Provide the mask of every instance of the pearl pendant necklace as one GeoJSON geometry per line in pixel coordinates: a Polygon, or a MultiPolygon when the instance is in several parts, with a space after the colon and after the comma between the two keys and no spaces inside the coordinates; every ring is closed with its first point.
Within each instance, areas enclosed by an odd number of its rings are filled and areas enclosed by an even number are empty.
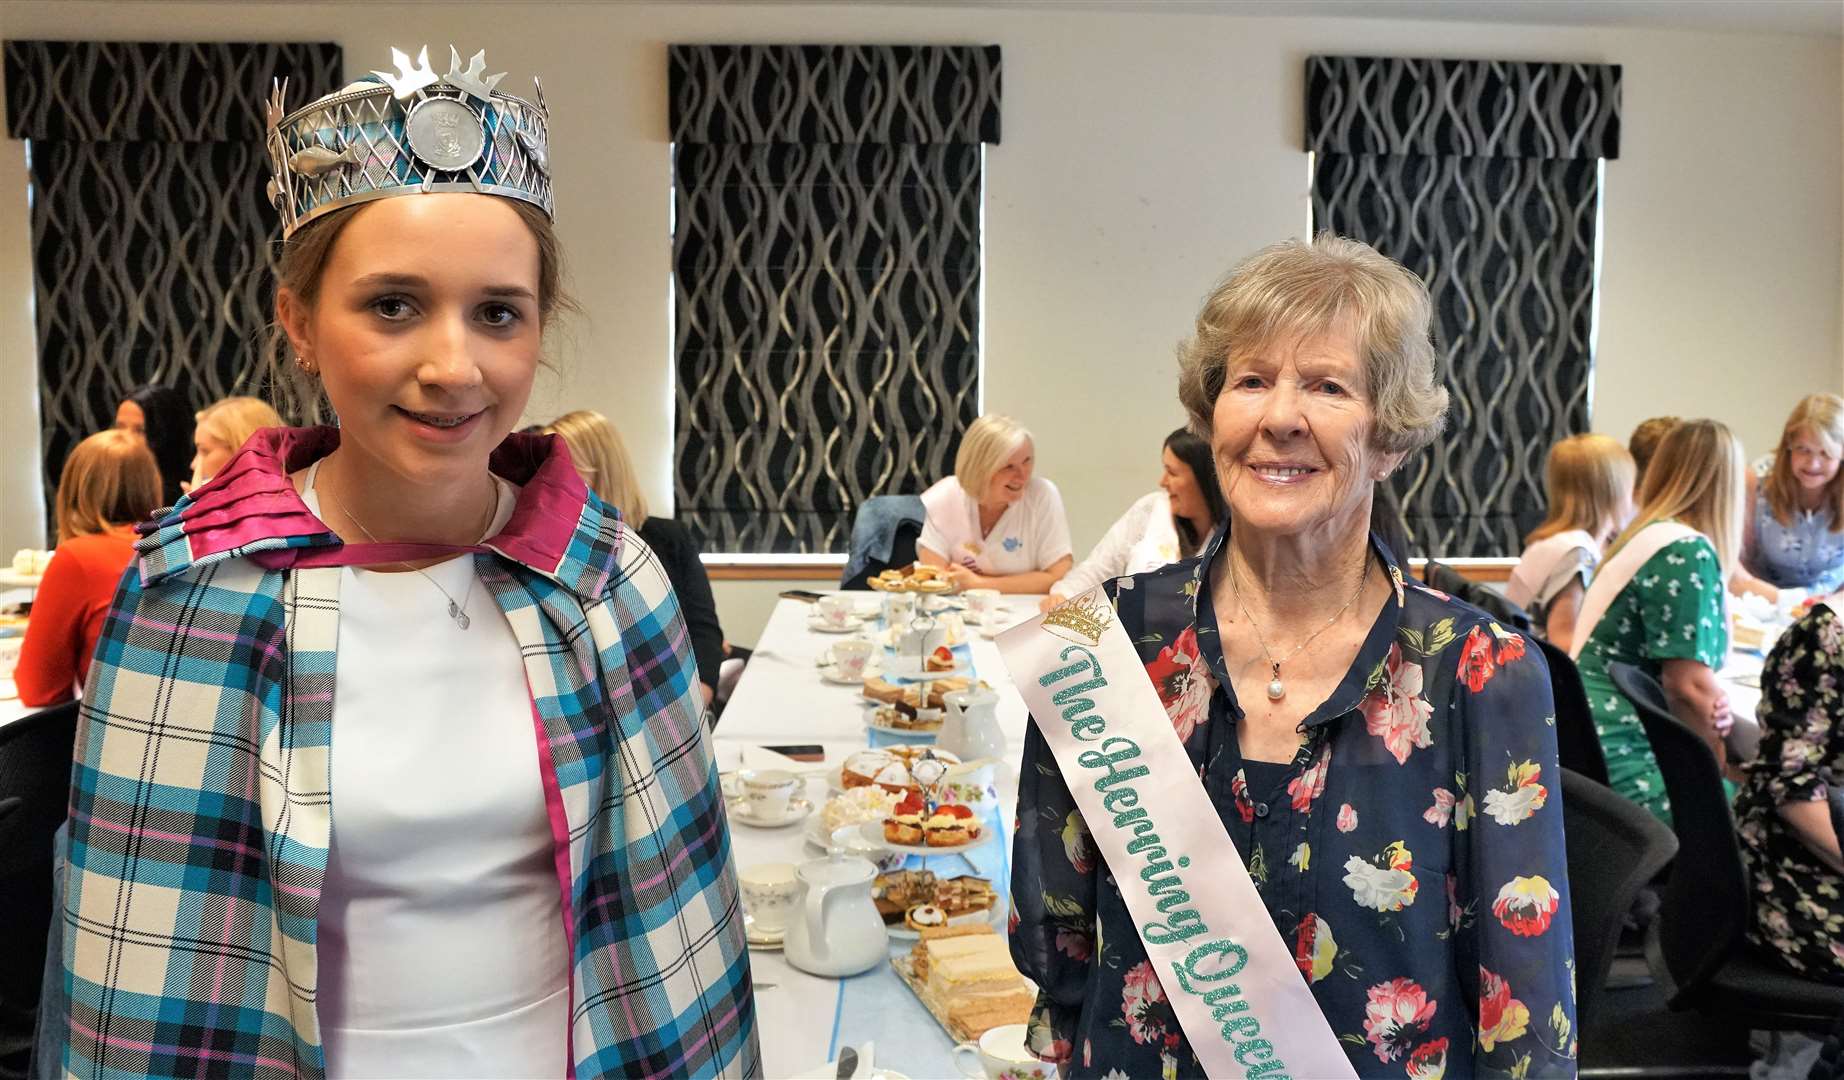
{"type": "Polygon", "coordinates": [[[1368,574],[1369,556],[1367,551],[1360,574],[1357,589],[1326,623],[1316,630],[1279,661],[1273,657],[1260,627],[1250,615],[1240,592],[1239,581],[1231,558],[1226,551],[1226,560],[1238,606],[1254,631],[1262,651],[1272,670],[1272,677],[1266,688],[1267,698],[1277,704],[1286,696],[1286,686],[1281,677],[1281,665],[1300,654],[1308,645],[1336,622],[1351,606],[1362,592],[1368,574]]]}
{"type": "Polygon", "coordinates": [[[1267,687],[1267,695],[1270,701],[1278,702],[1284,698],[1286,690],[1283,682],[1280,677],[1280,667],[1279,663],[1273,663],[1273,677],[1267,687]]]}

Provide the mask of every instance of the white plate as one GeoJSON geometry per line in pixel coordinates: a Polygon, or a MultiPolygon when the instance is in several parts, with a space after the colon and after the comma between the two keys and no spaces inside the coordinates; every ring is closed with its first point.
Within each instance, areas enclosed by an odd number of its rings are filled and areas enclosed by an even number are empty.
{"type": "Polygon", "coordinates": [[[748,810],[749,804],[745,801],[730,803],[729,816],[732,821],[758,828],[782,828],[796,824],[806,819],[814,811],[814,802],[804,798],[794,798],[789,802],[789,814],[783,819],[776,821],[765,821],[755,818],[748,810]]]}
{"type": "Polygon", "coordinates": [[[922,670],[912,666],[900,665],[895,661],[890,661],[883,669],[885,675],[907,681],[932,681],[947,678],[970,675],[971,667],[957,665],[951,669],[940,671],[922,670]]]}
{"type": "Polygon", "coordinates": [[[993,831],[988,823],[974,819],[982,830],[978,838],[964,844],[948,846],[904,845],[885,839],[882,821],[868,822],[860,827],[861,833],[866,839],[874,841],[893,851],[928,857],[953,855],[980,847],[990,841],[993,831]]]}
{"type": "Polygon", "coordinates": [[[866,679],[880,675],[880,670],[873,665],[867,665],[859,676],[853,677],[846,675],[835,666],[827,666],[817,668],[822,681],[833,685],[861,687],[866,679]]]}
{"type": "Polygon", "coordinates": [[[807,620],[808,628],[815,632],[829,634],[841,634],[855,631],[860,628],[861,620],[855,616],[850,617],[847,623],[841,626],[834,626],[826,623],[819,619],[810,616],[807,620]]]}
{"type": "Polygon", "coordinates": [[[945,719],[929,727],[924,728],[899,726],[887,723],[878,719],[878,711],[884,705],[878,704],[866,710],[866,726],[868,730],[908,737],[914,740],[932,739],[938,736],[945,723],[945,719]]]}

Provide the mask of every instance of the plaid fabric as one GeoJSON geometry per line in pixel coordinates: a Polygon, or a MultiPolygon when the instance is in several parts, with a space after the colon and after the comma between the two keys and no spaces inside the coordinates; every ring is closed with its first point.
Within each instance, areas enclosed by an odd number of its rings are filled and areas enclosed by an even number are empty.
{"type": "MultiPolygon", "coordinates": [[[[303,508],[268,537],[210,552],[196,504],[185,498],[144,539],[105,626],[83,706],[73,783],[64,935],[66,1074],[85,1078],[238,1076],[319,1078],[325,1071],[316,1013],[316,911],[330,834],[329,756],[338,618],[338,566],[275,564],[265,557],[338,544],[303,508]]],[[[572,955],[570,1052],[577,1077],[756,1076],[760,1067],[738,889],[685,626],[659,562],[601,501],[578,493],[567,548],[551,566],[534,565],[500,550],[475,555],[479,572],[518,639],[544,743],[539,760],[558,835],[560,883],[567,874],[572,955]]],[[[525,488],[512,530],[533,501],[562,513],[553,461],[525,488]]],[[[278,451],[273,469],[298,461],[278,451]]]]}

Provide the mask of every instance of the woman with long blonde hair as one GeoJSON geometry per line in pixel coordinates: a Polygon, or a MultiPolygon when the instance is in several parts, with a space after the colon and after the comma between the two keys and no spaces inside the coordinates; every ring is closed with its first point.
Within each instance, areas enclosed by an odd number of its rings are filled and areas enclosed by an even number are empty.
{"type": "Polygon", "coordinates": [[[1607,542],[1628,524],[1633,515],[1634,458],[1616,439],[1600,434],[1582,434],[1563,439],[1552,447],[1547,462],[1548,516],[1525,538],[1526,548],[1507,585],[1506,597],[1531,613],[1533,624],[1544,628],[1545,637],[1565,651],[1571,647],[1577,611],[1607,542]]]}
{"type": "Polygon", "coordinates": [[[1741,546],[1744,466],[1740,441],[1719,421],[1704,419],[1684,422],[1665,436],[1646,475],[1638,514],[1610,548],[1608,558],[1587,591],[1576,625],[1574,650],[1605,753],[1613,788],[1670,823],[1670,806],[1656,762],[1633,705],[1612,682],[1608,666],[1615,661],[1636,665],[1660,681],[1673,714],[1700,733],[1722,754],[1722,738],[1733,724],[1728,698],[1716,676],[1728,649],[1728,627],[1724,585],[1737,563],[1741,546]]]}
{"type": "Polygon", "coordinates": [[[145,441],[129,431],[114,429],[94,434],[79,443],[64,463],[55,502],[59,544],[35,596],[33,610],[14,677],[23,703],[35,708],[68,700],[85,678],[116,588],[134,553],[134,525],[158,509],[162,495],[161,474],[145,441]]]}
{"type": "Polygon", "coordinates": [[[707,572],[702,564],[700,545],[691,532],[672,518],[652,515],[633,464],[617,429],[604,415],[592,410],[576,410],[560,417],[540,430],[543,434],[560,436],[568,448],[571,459],[583,482],[605,502],[616,509],[627,526],[635,529],[658,557],[677,597],[689,631],[705,703],[712,703],[727,650],[707,572]]]}
{"type": "Polygon", "coordinates": [[[1844,455],[1844,397],[1823,392],[1802,398],[1788,417],[1770,467],[1763,477],[1747,474],[1745,530],[1736,588],[1754,590],[1776,601],[1781,589],[1800,589],[1814,595],[1828,594],[1844,586],[1844,475],[1840,475],[1840,460],[1844,455]]]}

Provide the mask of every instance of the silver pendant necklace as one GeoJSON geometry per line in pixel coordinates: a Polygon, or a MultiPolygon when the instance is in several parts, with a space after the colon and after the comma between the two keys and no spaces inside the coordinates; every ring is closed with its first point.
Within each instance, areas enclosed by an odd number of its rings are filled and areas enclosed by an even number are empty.
{"type": "MultiPolygon", "coordinates": [[[[447,599],[447,614],[461,630],[467,630],[472,625],[466,609],[471,597],[475,576],[471,569],[468,578],[468,586],[463,597],[459,602],[434,578],[421,569],[406,562],[399,562],[391,565],[401,566],[418,574],[436,588],[447,599]]],[[[346,517],[373,543],[380,543],[376,536],[331,492],[326,494],[346,517]]],[[[490,479],[493,499],[485,524],[480,531],[483,537],[497,515],[500,495],[498,484],[490,479]]]]}
{"type": "Polygon", "coordinates": [[[1362,593],[1368,575],[1369,555],[1367,550],[1357,589],[1323,626],[1314,632],[1280,660],[1275,660],[1258,625],[1250,614],[1240,592],[1239,583],[1233,563],[1233,556],[1226,552],[1226,562],[1239,608],[1255,633],[1259,644],[1271,668],[1272,676],[1265,692],[1271,702],[1280,702],[1286,694],[1286,686],[1281,677],[1281,665],[1296,657],[1314,640],[1337,621],[1362,593]]]}

